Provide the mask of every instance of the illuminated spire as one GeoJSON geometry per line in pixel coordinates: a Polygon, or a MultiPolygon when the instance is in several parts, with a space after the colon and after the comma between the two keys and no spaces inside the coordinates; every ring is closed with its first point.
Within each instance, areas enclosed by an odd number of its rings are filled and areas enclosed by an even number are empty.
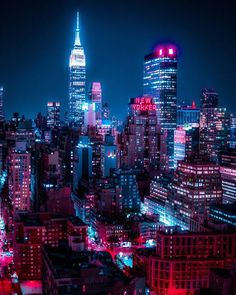
{"type": "Polygon", "coordinates": [[[74,45],[77,46],[81,46],[80,38],[79,33],[80,32],[79,25],[79,11],[77,11],[77,21],[76,30],[75,37],[75,41],[74,45]]]}
{"type": "Polygon", "coordinates": [[[196,104],[194,100],[193,99],[192,105],[192,109],[196,109],[196,104]]]}

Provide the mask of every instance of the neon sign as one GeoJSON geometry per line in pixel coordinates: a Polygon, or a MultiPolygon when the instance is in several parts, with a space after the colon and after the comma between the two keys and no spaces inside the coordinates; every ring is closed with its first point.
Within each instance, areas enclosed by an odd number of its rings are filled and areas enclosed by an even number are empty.
{"type": "Polygon", "coordinates": [[[147,97],[138,97],[133,100],[134,103],[132,105],[133,110],[138,111],[149,111],[156,110],[156,106],[153,102],[151,98],[147,97]]]}
{"type": "Polygon", "coordinates": [[[177,48],[173,45],[162,45],[158,46],[155,50],[157,57],[175,57],[177,53],[177,48]]]}

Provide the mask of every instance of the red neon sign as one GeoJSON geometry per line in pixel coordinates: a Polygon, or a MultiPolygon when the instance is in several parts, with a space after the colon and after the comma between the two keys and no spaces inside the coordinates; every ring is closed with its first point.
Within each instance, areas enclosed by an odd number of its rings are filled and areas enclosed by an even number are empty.
{"type": "Polygon", "coordinates": [[[151,98],[147,97],[139,97],[134,99],[134,104],[132,106],[135,111],[149,111],[156,110],[156,105],[154,104],[153,103],[151,98]]]}

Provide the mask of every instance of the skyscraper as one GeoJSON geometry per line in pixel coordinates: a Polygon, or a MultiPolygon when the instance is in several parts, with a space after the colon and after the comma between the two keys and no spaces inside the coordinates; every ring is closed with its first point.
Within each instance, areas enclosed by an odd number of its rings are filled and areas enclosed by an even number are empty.
{"type": "Polygon", "coordinates": [[[51,128],[58,126],[60,126],[60,102],[48,102],[47,105],[47,126],[51,128]]]}
{"type": "Polygon", "coordinates": [[[79,23],[79,12],[77,12],[77,25],[76,29],[74,46],[71,52],[69,64],[70,73],[69,76],[69,122],[73,124],[73,125],[77,125],[81,126],[83,123],[83,113],[82,106],[85,101],[86,89],[86,62],[84,50],[83,46],[81,44],[80,37],[79,32],[80,34],[79,23]]]}
{"type": "Polygon", "coordinates": [[[202,89],[201,102],[200,125],[200,154],[208,156],[211,160],[218,162],[218,156],[220,151],[228,148],[230,143],[230,113],[224,108],[219,108],[218,103],[218,94],[214,90],[210,89],[202,89]]]}
{"type": "Polygon", "coordinates": [[[99,124],[101,124],[102,116],[102,92],[101,83],[99,82],[92,82],[90,86],[89,94],[89,98],[91,101],[91,102],[95,103],[96,121],[99,124]]]}
{"type": "Polygon", "coordinates": [[[193,101],[191,106],[187,105],[188,106],[181,106],[177,111],[177,127],[182,126],[190,124],[199,124],[200,116],[200,109],[196,107],[196,105],[194,101],[193,101]]]}
{"type": "Polygon", "coordinates": [[[145,56],[144,63],[143,88],[144,96],[152,97],[156,105],[157,111],[157,118],[161,128],[161,132],[163,135],[162,148],[161,146],[162,151],[161,168],[164,170],[172,169],[174,166],[174,131],[176,127],[177,107],[177,49],[173,46],[159,46],[155,51],[150,54],[145,56]]]}
{"type": "Polygon", "coordinates": [[[13,210],[14,214],[17,211],[30,211],[31,186],[31,155],[26,149],[26,143],[20,142],[16,144],[16,148],[11,149],[9,156],[9,180],[8,178],[10,200],[12,200],[13,210]]]}
{"type": "Polygon", "coordinates": [[[78,187],[79,181],[83,178],[87,179],[92,176],[92,148],[89,137],[85,136],[81,136],[78,145],[76,146],[75,153],[74,166],[74,170],[73,187],[75,192],[77,191],[78,187]]]}
{"type": "Polygon", "coordinates": [[[183,161],[179,161],[174,176],[172,184],[172,193],[170,196],[168,204],[170,211],[168,215],[177,217],[173,224],[178,224],[189,229],[190,227],[190,219],[193,218],[198,220],[206,218],[209,211],[209,206],[213,203],[222,203],[222,190],[220,170],[219,166],[200,157],[192,156],[193,157],[188,157],[183,161]]]}

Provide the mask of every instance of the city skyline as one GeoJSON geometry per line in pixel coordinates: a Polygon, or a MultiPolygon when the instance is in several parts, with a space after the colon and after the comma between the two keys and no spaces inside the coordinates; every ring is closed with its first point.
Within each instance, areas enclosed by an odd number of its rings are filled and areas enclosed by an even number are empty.
{"type": "Polygon", "coordinates": [[[17,1],[5,2],[0,13],[0,259],[0,294],[79,295],[236,295],[236,109],[234,84],[236,63],[235,51],[236,4],[230,1],[226,4],[203,0],[196,1],[182,0],[178,1],[140,0],[117,1],[105,0],[17,1]]]}
{"type": "Polygon", "coordinates": [[[213,6],[209,3],[204,4],[200,0],[198,7],[193,3],[187,5],[184,0],[177,4],[173,3],[168,4],[168,13],[165,9],[165,5],[159,2],[149,1],[146,6],[143,1],[132,10],[134,2],[129,0],[127,4],[122,3],[112,6],[106,1],[100,1],[100,5],[81,1],[63,1],[57,6],[54,0],[48,4],[44,3],[32,5],[23,0],[20,7],[15,1],[12,9],[5,3],[0,23],[7,25],[2,26],[1,33],[2,37],[0,81],[4,88],[4,108],[8,119],[14,111],[18,111],[27,117],[34,118],[39,110],[46,114],[46,101],[59,100],[64,108],[67,106],[68,92],[68,56],[73,45],[73,41],[76,24],[76,13],[79,8],[80,14],[81,38],[87,59],[88,69],[88,77],[87,82],[98,81],[102,82],[103,100],[108,102],[114,115],[119,116],[122,120],[127,112],[127,105],[130,97],[140,96],[142,92],[142,70],[144,56],[153,50],[154,44],[171,42],[177,45],[179,53],[178,86],[177,99],[185,99],[189,102],[194,99],[199,105],[200,89],[206,87],[213,87],[220,95],[220,104],[235,112],[236,106],[233,102],[234,97],[233,93],[234,67],[236,62],[233,52],[234,48],[233,29],[235,9],[233,2],[229,1],[229,7],[222,7],[217,3],[213,6]],[[193,23],[198,16],[202,16],[201,23],[196,29],[193,23]],[[186,39],[186,25],[194,32],[186,39]],[[217,38],[220,27],[223,33],[221,44],[217,38]],[[200,8],[211,8],[211,10],[202,12],[200,8]],[[9,43],[14,35],[14,41],[9,49],[9,43]],[[157,17],[153,18],[154,14],[153,9],[158,12],[157,17]],[[208,24],[206,32],[202,28],[208,24]],[[106,58],[101,60],[101,52],[106,58]],[[168,14],[168,23],[164,19],[168,14]],[[175,29],[174,23],[179,20],[175,29]],[[180,21],[181,15],[186,17],[180,21]],[[107,46],[104,45],[106,35],[107,46]],[[117,21],[111,23],[112,18],[117,21]],[[127,41],[127,34],[131,35],[127,41]],[[200,38],[204,42],[198,42],[200,38]],[[125,27],[126,31],[121,29],[125,27]]]}

